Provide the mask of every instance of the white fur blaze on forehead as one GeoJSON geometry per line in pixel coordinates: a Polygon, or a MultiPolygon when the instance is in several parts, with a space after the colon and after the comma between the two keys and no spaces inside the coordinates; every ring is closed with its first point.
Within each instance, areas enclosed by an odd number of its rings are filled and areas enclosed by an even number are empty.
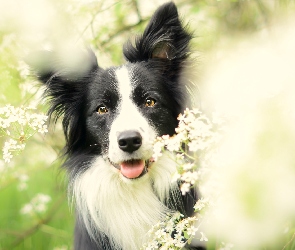
{"type": "Polygon", "coordinates": [[[127,99],[125,98],[130,98],[131,93],[132,91],[132,87],[129,75],[128,69],[125,67],[121,67],[115,72],[117,79],[118,83],[119,91],[122,96],[122,100],[127,99]]]}
{"type": "Polygon", "coordinates": [[[124,66],[115,71],[118,84],[118,88],[120,95],[120,100],[118,110],[118,115],[113,125],[113,126],[117,133],[126,130],[140,130],[140,126],[145,127],[147,122],[146,120],[139,111],[137,106],[135,104],[132,99],[132,93],[133,89],[132,82],[130,78],[129,70],[124,66]]]}

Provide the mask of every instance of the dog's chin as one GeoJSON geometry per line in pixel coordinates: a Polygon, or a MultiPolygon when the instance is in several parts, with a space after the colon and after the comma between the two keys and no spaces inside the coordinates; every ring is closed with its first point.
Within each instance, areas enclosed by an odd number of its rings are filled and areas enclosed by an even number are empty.
{"type": "Polygon", "coordinates": [[[120,170],[121,175],[126,178],[129,179],[136,179],[140,178],[146,174],[147,173],[148,173],[149,168],[153,161],[152,157],[151,159],[147,160],[139,159],[132,159],[121,162],[116,164],[111,161],[110,161],[113,166],[117,169],[120,170]]]}

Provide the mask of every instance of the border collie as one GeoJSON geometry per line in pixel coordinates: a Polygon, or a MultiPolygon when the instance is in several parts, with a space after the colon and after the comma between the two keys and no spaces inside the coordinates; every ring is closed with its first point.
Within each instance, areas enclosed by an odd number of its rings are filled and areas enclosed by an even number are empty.
{"type": "MultiPolygon", "coordinates": [[[[181,23],[175,4],[170,2],[158,8],[152,17],[142,35],[138,36],[133,43],[129,41],[122,47],[126,61],[124,65],[104,69],[98,66],[94,53],[88,50],[84,63],[90,67],[81,74],[64,66],[53,59],[44,59],[46,63],[36,68],[37,78],[46,85],[45,95],[50,99],[49,115],[55,114],[57,118],[63,116],[63,125],[66,141],[64,166],[69,174],[69,190],[75,204],[77,217],[76,221],[74,247],[77,250],[97,249],[106,250],[139,250],[145,241],[148,230],[168,213],[179,211],[186,216],[190,216],[194,213],[193,206],[197,199],[197,191],[193,190],[185,196],[181,194],[178,184],[171,184],[171,176],[176,170],[176,163],[165,154],[154,163],[153,158],[153,142],[159,135],[173,135],[178,124],[177,116],[186,108],[188,97],[188,88],[183,81],[183,72],[187,64],[189,53],[189,43],[192,37],[181,23]]],[[[187,249],[198,249],[188,246],[187,249]]],[[[48,58],[52,52],[48,52],[48,58]]]]}

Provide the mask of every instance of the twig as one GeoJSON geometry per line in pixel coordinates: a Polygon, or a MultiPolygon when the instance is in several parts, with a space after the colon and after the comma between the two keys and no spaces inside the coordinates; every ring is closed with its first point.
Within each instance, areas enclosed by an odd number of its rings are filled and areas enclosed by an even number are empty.
{"type": "Polygon", "coordinates": [[[0,229],[0,233],[3,233],[9,235],[17,236],[18,237],[22,235],[22,232],[17,231],[13,230],[6,229],[4,230],[5,229],[0,229]]]}
{"type": "Polygon", "coordinates": [[[113,34],[108,37],[108,40],[103,41],[101,42],[101,46],[103,47],[112,40],[123,33],[140,25],[148,20],[149,19],[142,19],[140,20],[136,23],[131,25],[125,26],[122,28],[118,30],[113,34]]]}
{"type": "Polygon", "coordinates": [[[269,20],[269,12],[270,12],[269,10],[264,3],[260,0],[256,0],[256,3],[260,11],[265,23],[268,28],[270,23],[269,20]]]}
{"type": "Polygon", "coordinates": [[[34,225],[25,231],[20,235],[17,238],[8,248],[2,250],[10,250],[17,246],[21,243],[27,238],[32,235],[43,225],[48,223],[52,218],[63,203],[65,199],[66,195],[67,194],[64,194],[60,196],[60,197],[54,204],[51,208],[46,218],[40,220],[34,225]]]}
{"type": "Polygon", "coordinates": [[[142,20],[142,16],[139,9],[138,5],[138,1],[136,0],[132,0],[132,4],[134,5],[138,18],[139,21],[142,20]]]}
{"type": "MultiPolygon", "coordinates": [[[[103,12],[108,10],[118,3],[119,2],[116,2],[112,4],[106,8],[101,10],[102,9],[100,9],[94,13],[90,21],[85,27],[81,33],[77,40],[78,42],[81,39],[88,28],[93,26],[93,23],[97,16],[98,15],[103,12]]],[[[93,30],[92,28],[92,32],[93,34],[93,30]]]]}
{"type": "Polygon", "coordinates": [[[285,245],[282,250],[286,249],[286,248],[295,238],[295,233],[294,233],[291,238],[285,245]]]}

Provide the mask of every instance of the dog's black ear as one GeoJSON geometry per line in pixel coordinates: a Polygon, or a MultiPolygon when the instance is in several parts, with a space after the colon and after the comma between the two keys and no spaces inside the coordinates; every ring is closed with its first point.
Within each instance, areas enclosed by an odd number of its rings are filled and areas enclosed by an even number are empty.
{"type": "Polygon", "coordinates": [[[96,72],[99,68],[97,63],[97,59],[92,51],[88,49],[89,50],[77,50],[75,55],[68,53],[59,53],[51,51],[40,51],[30,54],[26,59],[26,60],[37,79],[45,85],[44,97],[48,100],[50,105],[48,113],[50,117],[54,115],[56,121],[63,114],[63,126],[68,146],[69,145],[73,146],[77,143],[75,138],[79,138],[79,134],[83,133],[82,117],[83,113],[83,104],[85,100],[87,86],[92,80],[96,72]]]}
{"type": "Polygon", "coordinates": [[[71,109],[75,109],[83,98],[86,86],[90,82],[94,72],[99,68],[98,66],[96,57],[90,49],[85,50],[80,50],[64,52],[48,51],[38,51],[30,54],[26,59],[26,61],[39,81],[45,84],[45,97],[49,99],[50,105],[49,115],[55,114],[58,117],[65,113],[71,112],[71,109]],[[76,52],[75,55],[68,53],[69,52],[76,52]]]}
{"type": "Polygon", "coordinates": [[[192,36],[186,30],[179,19],[177,8],[173,2],[169,2],[159,7],[151,18],[151,19],[144,32],[141,36],[137,37],[134,44],[129,41],[124,45],[123,50],[124,55],[127,61],[132,62],[147,61],[153,59],[160,60],[164,60],[168,63],[169,61],[176,66],[187,58],[189,50],[188,46],[192,36]]]}

